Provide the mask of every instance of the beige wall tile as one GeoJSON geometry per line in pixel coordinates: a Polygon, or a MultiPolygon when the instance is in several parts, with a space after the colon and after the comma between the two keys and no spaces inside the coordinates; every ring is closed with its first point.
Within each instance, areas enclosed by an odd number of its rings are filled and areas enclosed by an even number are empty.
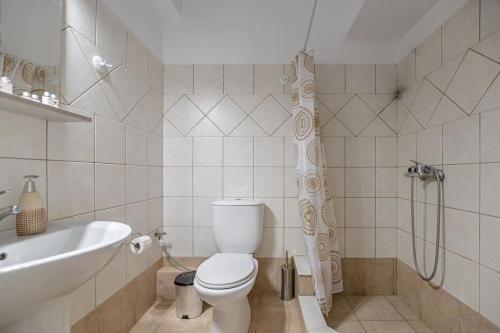
{"type": "Polygon", "coordinates": [[[500,162],[500,145],[498,144],[500,141],[500,131],[498,131],[500,124],[500,109],[489,112],[485,112],[480,115],[481,137],[481,144],[480,148],[481,162],[500,162]]]}
{"type": "Polygon", "coordinates": [[[126,56],[127,32],[124,26],[111,12],[104,4],[102,0],[97,0],[96,40],[97,46],[102,48],[123,63],[125,62],[126,56]]]}
{"type": "Polygon", "coordinates": [[[224,166],[253,166],[253,139],[250,137],[224,137],[224,162],[224,166]]]}
{"type": "Polygon", "coordinates": [[[346,65],[328,64],[316,64],[315,67],[315,78],[317,89],[319,93],[346,93],[346,65]]]}
{"type": "Polygon", "coordinates": [[[367,138],[345,138],[345,165],[349,167],[371,167],[375,166],[375,138],[365,137],[367,138]]]}
{"type": "Polygon", "coordinates": [[[500,70],[500,65],[492,61],[473,51],[468,51],[462,63],[450,84],[446,92],[448,97],[449,97],[460,107],[469,114],[473,111],[474,108],[495,78],[500,70]]]}
{"type": "Polygon", "coordinates": [[[416,77],[421,78],[425,75],[431,72],[435,69],[441,66],[441,26],[433,33],[422,42],[416,49],[416,77]]]}
{"type": "Polygon", "coordinates": [[[193,178],[192,175],[192,167],[163,167],[163,192],[164,196],[190,196],[193,194],[192,189],[193,178]]]}
{"type": "Polygon", "coordinates": [[[223,65],[194,65],[194,94],[208,94],[219,95],[223,93],[223,65]]]}
{"type": "Polygon", "coordinates": [[[446,230],[444,233],[444,246],[449,250],[476,262],[479,262],[479,243],[480,239],[479,228],[479,214],[472,213],[453,209],[446,208],[444,211],[444,229],[446,230]]]}
{"type": "Polygon", "coordinates": [[[133,72],[146,82],[148,81],[149,71],[149,52],[139,39],[132,33],[128,31],[127,48],[127,69],[133,72]]]}
{"type": "Polygon", "coordinates": [[[345,240],[346,244],[345,245],[346,250],[345,256],[348,258],[371,258],[375,257],[375,228],[346,228],[345,240]]]}
{"type": "Polygon", "coordinates": [[[95,201],[96,209],[99,210],[119,206],[125,204],[125,200],[126,186],[125,188],[126,171],[124,165],[105,164],[95,163],[95,201]]]}
{"type": "Polygon", "coordinates": [[[215,201],[220,200],[220,197],[193,197],[193,225],[198,226],[212,226],[212,203],[215,201]]]}
{"type": "Polygon", "coordinates": [[[500,197],[500,192],[498,191],[500,184],[500,175],[498,174],[500,171],[500,164],[496,163],[482,163],[481,166],[481,199],[480,203],[481,209],[481,213],[496,216],[500,216],[500,208],[498,204],[500,197]]]}
{"type": "Polygon", "coordinates": [[[418,160],[426,164],[432,165],[441,164],[442,162],[442,126],[438,125],[440,126],[431,127],[427,129],[417,132],[417,160],[418,160]]]}
{"type": "Polygon", "coordinates": [[[346,198],[346,227],[375,227],[375,198],[346,198]]]}
{"type": "Polygon", "coordinates": [[[126,164],[143,165],[147,165],[147,155],[148,151],[147,147],[148,143],[147,136],[147,132],[128,126],[126,128],[126,164]]]}
{"type": "Polygon", "coordinates": [[[284,65],[254,65],[254,94],[284,94],[284,85],[280,81],[281,76],[284,74],[284,65]]]}
{"type": "Polygon", "coordinates": [[[49,190],[48,195],[48,216],[49,220],[53,220],[85,213],[90,212],[94,210],[94,165],[89,163],[57,162],[48,161],[47,166],[47,186],[49,190]]]}
{"type": "Polygon", "coordinates": [[[61,53],[61,94],[68,103],[72,103],[75,99],[81,95],[97,81],[85,57],[71,29],[67,29],[62,32],[61,53]]]}
{"type": "Polygon", "coordinates": [[[375,197],[375,168],[346,168],[346,197],[375,197]]]}
{"type": "Polygon", "coordinates": [[[283,228],[264,228],[261,244],[259,248],[256,253],[257,257],[283,257],[283,228]]]}
{"type": "Polygon", "coordinates": [[[148,194],[148,167],[144,166],[126,165],[126,203],[129,203],[147,200],[148,194]]]}
{"type": "Polygon", "coordinates": [[[249,167],[224,167],[223,172],[223,193],[224,197],[249,198],[253,197],[253,188],[254,184],[253,177],[253,168],[249,167]]]}
{"type": "Polygon", "coordinates": [[[396,137],[376,137],[376,167],[398,167],[398,156],[397,145],[398,141],[396,137]]]}
{"type": "Polygon", "coordinates": [[[497,287],[500,282],[500,273],[491,270],[481,265],[480,270],[480,279],[481,291],[480,310],[481,314],[493,322],[495,325],[500,326],[500,316],[498,312],[500,305],[500,291],[498,287],[497,287]]]}
{"type": "Polygon", "coordinates": [[[194,137],[193,140],[193,166],[222,166],[222,138],[212,137],[194,137]]]}
{"type": "MultiPolygon", "coordinates": [[[[163,226],[182,226],[187,227],[193,225],[193,197],[163,197],[163,226]]],[[[211,204],[210,207],[211,210],[211,204]]]]}
{"type": "Polygon", "coordinates": [[[326,163],[328,167],[343,167],[345,163],[345,153],[344,151],[345,147],[344,138],[338,137],[326,137],[323,142],[326,158],[326,163]]]}
{"type": "Polygon", "coordinates": [[[254,83],[253,80],[253,65],[224,65],[224,94],[253,94],[254,83]]]}
{"type": "Polygon", "coordinates": [[[192,65],[164,65],[165,74],[164,81],[165,94],[193,94],[194,76],[194,69],[192,65]]]}
{"type": "Polygon", "coordinates": [[[303,234],[303,228],[284,228],[284,250],[295,255],[305,255],[306,253],[305,244],[303,234]]]}
{"type": "Polygon", "coordinates": [[[431,84],[428,80],[424,79],[417,92],[410,109],[420,124],[425,127],[430,119],[437,106],[443,95],[438,89],[431,84]]]}
{"type": "MultiPolygon", "coordinates": [[[[462,165],[446,165],[443,169],[445,174],[446,180],[444,184],[444,205],[448,207],[466,210],[474,212],[479,212],[479,165],[475,164],[464,164],[462,165]]],[[[481,171],[481,178],[483,178],[483,171],[481,171]]],[[[481,195],[481,202],[483,202],[483,195],[481,195]]],[[[482,188],[480,192],[484,192],[482,188]]],[[[484,194],[486,194],[486,188],[484,194]]]]}
{"type": "Polygon", "coordinates": [[[411,159],[415,160],[417,156],[417,137],[416,133],[412,133],[398,137],[398,162],[399,166],[410,166],[412,162],[408,161],[411,159]]]}
{"type": "Polygon", "coordinates": [[[481,0],[480,26],[481,40],[488,36],[491,33],[497,31],[500,27],[500,3],[496,0],[481,0]]]}
{"type": "Polygon", "coordinates": [[[148,165],[151,166],[162,166],[163,160],[163,138],[160,136],[153,134],[148,134],[148,165]]]}
{"type": "Polygon", "coordinates": [[[498,256],[498,252],[500,249],[500,219],[491,216],[481,215],[480,220],[480,229],[481,231],[480,236],[481,240],[480,249],[480,262],[481,264],[497,271],[500,271],[500,259],[498,256]]]}
{"type": "Polygon", "coordinates": [[[80,33],[84,35],[89,39],[95,43],[96,28],[95,30],[96,22],[96,14],[97,6],[95,0],[86,0],[82,1],[78,0],[68,0],[63,3],[63,20],[72,27],[80,33]]]}
{"type": "Polygon", "coordinates": [[[346,93],[375,93],[375,65],[364,65],[353,64],[349,65],[346,65],[346,93]]]}
{"type": "Polygon", "coordinates": [[[283,138],[279,137],[269,138],[261,137],[254,137],[254,166],[283,166],[283,138]]]}
{"type": "Polygon", "coordinates": [[[333,192],[333,196],[336,197],[343,197],[345,194],[345,168],[328,168],[327,171],[328,178],[330,186],[333,192]]]}
{"type": "Polygon", "coordinates": [[[149,167],[148,168],[148,199],[151,199],[161,197],[163,194],[162,189],[163,191],[163,172],[162,167],[157,167],[151,166],[149,167]]]}
{"type": "Polygon", "coordinates": [[[397,227],[397,198],[376,198],[376,224],[377,228],[382,227],[389,227],[393,228],[397,227]]]}
{"type": "Polygon", "coordinates": [[[193,196],[222,196],[222,167],[193,167],[193,196]]]}
{"type": "Polygon", "coordinates": [[[283,168],[279,167],[254,167],[254,195],[258,197],[282,197],[284,192],[283,187],[283,168]]]}
{"type": "Polygon", "coordinates": [[[163,158],[163,166],[191,166],[193,162],[193,139],[189,137],[173,137],[169,138],[163,138],[164,143],[163,158]]]}
{"type": "Polygon", "coordinates": [[[475,43],[479,41],[479,14],[480,0],[473,0],[463,7],[442,26],[442,34],[443,62],[446,62],[475,43]]]}
{"type": "Polygon", "coordinates": [[[193,229],[194,247],[194,251],[193,255],[197,257],[209,257],[218,252],[215,243],[213,232],[213,229],[209,227],[195,227],[193,229]]]}
{"type": "Polygon", "coordinates": [[[396,256],[397,248],[396,250],[397,242],[397,229],[393,228],[376,228],[376,258],[393,258],[396,256]]]}
{"type": "Polygon", "coordinates": [[[51,122],[47,122],[48,126],[47,135],[47,158],[55,160],[77,161],[92,162],[94,161],[95,129],[94,120],[91,122],[64,123],[51,122]]]}
{"type": "Polygon", "coordinates": [[[395,93],[397,89],[397,66],[392,64],[376,64],[376,93],[379,94],[385,94],[383,93],[391,94],[395,93]]]}
{"type": "Polygon", "coordinates": [[[95,121],[96,131],[95,129],[96,143],[96,162],[111,163],[125,163],[125,141],[126,135],[125,130],[125,126],[117,122],[100,117],[96,117],[95,121]]]}
{"type": "Polygon", "coordinates": [[[376,197],[397,197],[397,176],[398,168],[376,168],[376,197]]]}
{"type": "Polygon", "coordinates": [[[161,59],[159,59],[152,53],[148,51],[148,61],[149,65],[148,72],[148,83],[155,89],[156,93],[160,94],[164,94],[164,67],[161,59]]]}
{"type": "Polygon", "coordinates": [[[41,120],[14,114],[7,112],[0,112],[0,156],[5,157],[30,158],[37,159],[42,159],[46,158],[46,122],[41,120]],[[26,135],[26,130],[29,129],[30,135],[26,135]]]}
{"type": "Polygon", "coordinates": [[[479,162],[479,120],[478,116],[474,116],[459,120],[443,125],[443,163],[447,164],[470,163],[475,163],[479,162]]]}

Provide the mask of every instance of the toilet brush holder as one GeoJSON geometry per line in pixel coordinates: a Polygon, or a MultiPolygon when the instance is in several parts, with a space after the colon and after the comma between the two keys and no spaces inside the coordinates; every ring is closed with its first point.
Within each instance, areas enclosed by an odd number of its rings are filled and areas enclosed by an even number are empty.
{"type": "Polygon", "coordinates": [[[288,255],[288,251],[286,254],[286,263],[281,266],[281,301],[288,301],[294,299],[294,287],[295,269],[289,264],[288,255]]]}

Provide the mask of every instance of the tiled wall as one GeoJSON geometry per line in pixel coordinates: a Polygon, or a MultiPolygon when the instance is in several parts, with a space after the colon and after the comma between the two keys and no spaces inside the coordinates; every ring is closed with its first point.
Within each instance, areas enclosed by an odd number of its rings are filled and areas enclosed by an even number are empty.
{"type": "MultiPolygon", "coordinates": [[[[264,237],[257,254],[261,257],[282,257],[285,250],[300,254],[304,253],[302,227],[298,214],[291,109],[289,103],[288,89],[279,81],[289,66],[282,65],[165,65],[164,165],[164,226],[173,245],[174,255],[204,257],[212,255],[216,250],[213,239],[211,202],[223,198],[252,198],[264,201],[266,205],[264,237]]],[[[318,104],[327,157],[328,173],[333,189],[336,215],[343,254],[347,257],[367,258],[396,256],[397,172],[396,102],[393,97],[396,87],[396,65],[317,65],[318,104]]]]}
{"type": "MultiPolygon", "coordinates": [[[[23,187],[23,175],[39,174],[38,188],[47,206],[49,220],[59,222],[81,220],[112,220],[126,222],[136,232],[147,233],[162,226],[162,119],[163,66],[150,52],[111,15],[99,0],[66,0],[64,4],[64,22],[62,53],[62,98],[72,106],[92,113],[93,121],[89,123],[52,123],[0,111],[0,188],[10,188],[12,192],[0,197],[0,208],[18,201],[23,187]],[[97,73],[90,64],[93,54],[100,54],[115,66],[107,75],[97,73]]],[[[123,249],[100,273],[73,293],[72,323],[76,322],[143,272],[161,257],[161,251],[156,247],[141,256],[133,256],[123,249]]],[[[14,219],[10,218],[1,222],[1,229],[14,227],[14,219]]]]}
{"type": "MultiPolygon", "coordinates": [[[[500,208],[500,34],[500,0],[472,0],[421,44],[398,65],[398,80],[402,92],[398,108],[398,176],[398,258],[413,268],[410,221],[410,181],[402,175],[410,163],[407,159],[416,159],[443,169],[445,174],[443,193],[444,201],[440,263],[437,276],[434,280],[455,297],[493,322],[500,326],[500,208]]],[[[436,225],[436,186],[434,182],[417,181],[416,192],[416,219],[418,240],[417,245],[420,265],[424,265],[424,256],[428,274],[433,262],[436,225]]]]}

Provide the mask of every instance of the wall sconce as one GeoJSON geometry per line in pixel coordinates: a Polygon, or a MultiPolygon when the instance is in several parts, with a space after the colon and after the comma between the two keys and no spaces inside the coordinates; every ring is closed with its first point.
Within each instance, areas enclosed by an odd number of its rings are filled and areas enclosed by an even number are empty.
{"type": "Polygon", "coordinates": [[[101,56],[97,55],[96,54],[93,58],[93,64],[95,69],[100,73],[105,73],[109,71],[113,66],[113,65],[107,63],[101,56]]]}

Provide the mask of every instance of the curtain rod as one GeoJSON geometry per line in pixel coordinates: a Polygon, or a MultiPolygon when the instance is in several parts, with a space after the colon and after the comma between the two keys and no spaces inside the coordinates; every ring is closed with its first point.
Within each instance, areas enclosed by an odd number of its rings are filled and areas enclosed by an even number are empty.
{"type": "Polygon", "coordinates": [[[310,21],[308,26],[306,38],[304,44],[303,50],[306,51],[308,42],[310,35],[312,25],[316,9],[317,5],[317,0],[314,0],[313,8],[311,14],[310,21]]]}

